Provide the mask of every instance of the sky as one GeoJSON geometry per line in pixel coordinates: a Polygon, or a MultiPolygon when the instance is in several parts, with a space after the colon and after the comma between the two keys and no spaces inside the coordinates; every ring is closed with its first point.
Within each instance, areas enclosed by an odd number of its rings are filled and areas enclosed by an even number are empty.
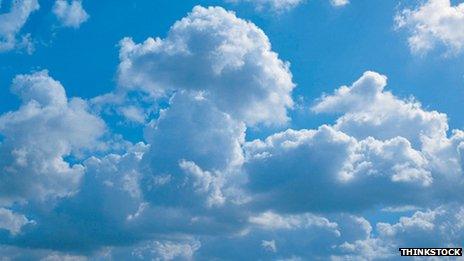
{"type": "Polygon", "coordinates": [[[462,247],[464,236],[464,176],[464,115],[460,112],[464,96],[464,2],[445,0],[244,0],[178,1],[144,0],[119,1],[61,0],[0,0],[0,256],[13,260],[396,260],[399,247],[462,247]]]}

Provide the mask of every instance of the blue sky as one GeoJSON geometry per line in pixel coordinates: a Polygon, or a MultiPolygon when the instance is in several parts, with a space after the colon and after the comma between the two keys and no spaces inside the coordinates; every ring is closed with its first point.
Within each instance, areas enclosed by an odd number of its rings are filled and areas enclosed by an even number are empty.
{"type": "MultiPolygon", "coordinates": [[[[290,62],[295,83],[299,84],[294,94],[303,96],[309,102],[320,96],[321,92],[328,92],[352,79],[366,70],[375,70],[388,75],[391,89],[399,96],[404,97],[412,95],[428,107],[445,112],[451,117],[451,126],[462,127],[463,121],[458,109],[461,102],[464,70],[463,63],[459,56],[446,58],[439,52],[423,56],[413,56],[408,50],[405,32],[394,30],[394,17],[402,6],[416,6],[418,1],[384,1],[354,2],[342,8],[334,8],[326,1],[310,1],[289,12],[277,16],[273,13],[258,13],[249,5],[228,4],[221,1],[185,1],[181,3],[171,4],[164,1],[139,1],[132,3],[107,3],[103,1],[86,3],[86,11],[103,14],[87,21],[77,30],[60,28],[56,20],[49,10],[53,3],[45,1],[38,12],[32,14],[30,22],[25,25],[22,31],[33,33],[37,44],[37,50],[31,55],[15,52],[2,53],[1,65],[2,71],[2,86],[8,86],[14,75],[40,69],[48,69],[65,85],[68,93],[72,96],[91,98],[114,89],[118,55],[117,43],[124,37],[129,36],[141,41],[150,36],[163,37],[173,22],[181,18],[196,5],[211,6],[219,5],[237,12],[238,16],[251,21],[263,29],[282,59],[290,62]]],[[[2,88],[2,98],[2,112],[14,107],[8,88],[2,88]]],[[[305,122],[313,117],[305,117],[305,122]]]]}
{"type": "Polygon", "coordinates": [[[453,232],[451,237],[438,228],[458,222],[464,214],[462,206],[464,123],[461,107],[464,97],[464,2],[447,0],[361,1],[298,0],[138,1],[2,0],[0,6],[0,236],[0,255],[16,258],[55,260],[65,257],[99,260],[123,259],[202,260],[215,258],[221,260],[260,259],[264,260],[359,259],[395,259],[398,247],[460,245],[464,236],[463,225],[445,227],[453,232]]]}

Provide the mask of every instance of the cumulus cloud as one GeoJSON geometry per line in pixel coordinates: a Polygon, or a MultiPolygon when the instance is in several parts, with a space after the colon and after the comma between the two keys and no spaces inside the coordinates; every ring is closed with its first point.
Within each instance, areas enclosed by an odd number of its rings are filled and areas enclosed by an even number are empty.
{"type": "Polygon", "coordinates": [[[0,14],[0,52],[10,51],[14,49],[23,47],[29,50],[27,52],[31,52],[33,48],[30,40],[30,36],[26,35],[20,36],[18,39],[18,35],[30,16],[33,12],[39,9],[39,4],[37,0],[19,0],[17,1],[12,1],[11,7],[9,11],[5,13],[0,14]]]}
{"type": "Polygon", "coordinates": [[[390,139],[399,136],[406,138],[417,148],[423,145],[426,139],[435,139],[440,140],[444,138],[448,130],[447,115],[434,111],[427,111],[422,108],[420,103],[414,100],[403,100],[396,97],[390,92],[385,90],[387,83],[387,77],[374,72],[367,71],[360,78],[350,86],[343,86],[338,89],[331,95],[324,96],[313,106],[312,110],[317,113],[337,113],[343,115],[337,121],[334,128],[359,139],[363,139],[371,136],[378,139],[390,139]]]}
{"type": "Polygon", "coordinates": [[[3,138],[0,144],[0,168],[2,172],[0,179],[0,204],[9,204],[13,202],[27,200],[44,200],[50,197],[62,197],[74,192],[78,187],[79,181],[84,172],[83,165],[69,163],[64,158],[71,155],[77,155],[80,151],[94,148],[98,143],[99,137],[104,133],[105,127],[103,121],[89,112],[85,101],[78,98],[68,99],[62,85],[49,76],[47,70],[27,75],[19,75],[13,80],[12,91],[20,97],[22,104],[18,110],[6,113],[0,116],[0,134],[3,138]]]}
{"type": "Polygon", "coordinates": [[[326,256],[322,253],[330,248],[329,244],[341,236],[337,223],[316,215],[309,214],[293,215],[281,215],[271,212],[267,212],[250,218],[251,225],[245,230],[238,234],[216,238],[207,238],[203,239],[203,243],[196,256],[199,259],[227,259],[240,260],[248,258],[255,260],[260,259],[275,260],[289,258],[292,256],[303,256],[307,258],[311,258],[326,256]],[[277,226],[271,222],[278,222],[277,226]]]}
{"type": "Polygon", "coordinates": [[[395,20],[397,28],[406,28],[410,33],[408,40],[409,45],[412,52],[421,54],[429,52],[439,44],[443,45],[452,53],[457,53],[461,52],[464,46],[464,3],[453,5],[450,0],[428,0],[413,10],[408,8],[403,10],[396,16],[395,20]]]}
{"type": "MultiPolygon", "coordinates": [[[[0,242],[7,245],[19,245],[33,249],[47,249],[65,254],[69,251],[75,254],[78,252],[82,255],[99,254],[107,245],[135,245],[139,242],[144,240],[144,231],[139,231],[137,220],[145,205],[138,181],[141,176],[138,170],[138,164],[143,154],[147,149],[144,143],[127,146],[125,154],[111,154],[98,158],[94,156],[86,160],[81,164],[85,174],[81,175],[78,190],[71,196],[65,197],[51,206],[47,206],[48,211],[37,212],[33,210],[35,225],[26,232],[11,238],[1,238],[0,242]]],[[[32,211],[26,205],[22,211],[32,211]]]]}
{"type": "Polygon", "coordinates": [[[317,101],[312,110],[317,113],[337,113],[342,115],[336,121],[334,128],[360,140],[372,137],[378,140],[396,139],[398,137],[403,137],[410,143],[412,148],[420,152],[428,160],[431,171],[450,177],[458,178],[462,171],[461,144],[463,135],[461,130],[453,130],[448,137],[449,128],[446,114],[423,109],[420,103],[413,99],[400,99],[385,89],[387,77],[374,72],[367,72],[350,86],[342,86],[331,95],[325,95],[317,101]]]}
{"type": "Polygon", "coordinates": [[[152,146],[148,156],[150,164],[156,165],[159,172],[168,172],[178,166],[180,160],[185,160],[192,161],[204,168],[211,170],[223,170],[241,164],[243,157],[240,145],[244,142],[245,128],[244,124],[235,120],[229,115],[216,109],[211,101],[200,95],[178,93],[171,99],[169,108],[161,111],[158,119],[150,124],[145,131],[145,138],[152,146]],[[200,119],[197,115],[203,115],[200,119]]]}
{"type": "Polygon", "coordinates": [[[423,197],[418,193],[425,190],[434,180],[425,158],[421,153],[412,149],[410,143],[403,138],[381,141],[370,138],[360,141],[328,126],[324,126],[316,130],[307,130],[295,131],[291,130],[268,137],[265,141],[254,141],[246,144],[247,160],[244,167],[249,174],[249,189],[261,196],[255,197],[257,204],[267,208],[278,208],[282,211],[349,211],[358,209],[371,208],[379,204],[400,204],[407,200],[417,203],[423,197]],[[320,205],[321,200],[326,203],[320,205]]]}
{"type": "Polygon", "coordinates": [[[457,205],[445,205],[434,209],[418,211],[409,216],[404,216],[399,219],[398,222],[393,224],[380,222],[375,225],[376,237],[373,233],[366,238],[343,243],[337,247],[341,252],[340,257],[347,258],[366,259],[366,260],[391,258],[395,258],[395,250],[397,251],[399,247],[413,245],[419,245],[423,247],[457,247],[463,239],[464,234],[462,221],[463,209],[457,205]]]}
{"type": "Polygon", "coordinates": [[[44,71],[18,76],[13,80],[12,90],[21,100],[20,109],[0,115],[0,245],[0,254],[14,258],[57,260],[69,258],[182,260],[186,259],[265,260],[360,259],[393,258],[399,246],[420,242],[424,245],[452,245],[463,241],[462,206],[462,163],[464,132],[457,130],[449,132],[446,114],[424,109],[417,100],[399,98],[387,90],[387,77],[374,72],[367,72],[354,82],[318,99],[312,108],[313,112],[337,114],[336,122],[313,129],[285,130],[254,141],[247,139],[247,128],[286,123],[293,102],[291,97],[294,86],[288,64],[280,60],[271,49],[268,38],[258,27],[221,8],[195,7],[193,11],[174,25],[164,39],[149,39],[139,45],[127,38],[121,42],[118,88],[114,92],[92,99],[91,106],[111,106],[130,121],[137,122],[145,132],[139,143],[112,140],[119,145],[107,152],[99,151],[106,127],[102,119],[91,110],[88,102],[78,98],[68,98],[64,87],[44,71]],[[371,222],[386,218],[392,222],[371,222]]]}
{"type": "Polygon", "coordinates": [[[277,54],[271,50],[269,40],[262,30],[251,23],[236,17],[233,13],[217,7],[204,8],[197,5],[189,15],[173,25],[165,39],[155,38],[149,38],[141,44],[135,44],[129,37],[121,41],[120,62],[118,73],[119,85],[128,90],[141,90],[155,97],[163,96],[177,90],[195,91],[200,92],[222,111],[241,121],[251,124],[263,123],[268,124],[284,123],[288,120],[287,109],[292,107],[293,103],[291,92],[295,85],[292,81],[292,76],[289,70],[289,64],[280,60],[277,54]]]}
{"type": "Polygon", "coordinates": [[[89,16],[82,6],[82,0],[71,0],[71,3],[67,0],[56,0],[53,8],[53,12],[62,24],[64,26],[68,27],[79,28],[81,24],[88,20],[89,16]]]}
{"type": "Polygon", "coordinates": [[[333,126],[322,126],[315,130],[289,130],[272,135],[266,139],[247,142],[244,147],[246,157],[244,168],[249,177],[248,188],[252,193],[256,193],[254,203],[260,208],[277,208],[281,211],[349,211],[375,208],[380,205],[391,206],[400,205],[426,205],[432,202],[447,202],[452,198],[458,201],[462,200],[457,192],[462,185],[461,131],[454,131],[451,136],[447,136],[448,125],[446,115],[433,111],[425,111],[415,100],[403,100],[384,90],[386,83],[386,77],[374,72],[367,72],[349,87],[343,86],[336,90],[333,95],[326,95],[319,99],[312,109],[316,112],[329,112],[341,114],[333,126]]]}

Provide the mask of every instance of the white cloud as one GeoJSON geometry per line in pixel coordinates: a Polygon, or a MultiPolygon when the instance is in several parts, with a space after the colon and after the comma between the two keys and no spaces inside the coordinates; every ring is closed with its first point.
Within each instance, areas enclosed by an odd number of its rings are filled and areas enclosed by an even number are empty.
{"type": "Polygon", "coordinates": [[[348,0],[330,0],[331,5],[337,7],[341,7],[346,5],[350,3],[350,1],[348,0]]]}
{"type": "Polygon", "coordinates": [[[145,190],[152,202],[157,205],[188,206],[193,209],[195,205],[201,207],[222,205],[225,200],[222,190],[225,175],[241,165],[243,161],[243,156],[241,147],[245,138],[245,127],[243,123],[233,120],[229,115],[218,110],[208,99],[198,95],[178,92],[171,100],[169,108],[162,111],[159,118],[146,128],[145,133],[146,139],[151,146],[149,151],[144,155],[142,168],[145,169],[146,182],[144,186],[145,190]],[[160,193],[171,199],[167,202],[165,198],[156,197],[160,193]],[[166,180],[166,182],[159,182],[159,180],[166,180]]]}
{"type": "Polygon", "coordinates": [[[254,196],[256,205],[267,208],[277,208],[282,211],[320,211],[349,210],[371,208],[377,204],[396,204],[403,203],[407,199],[413,202],[419,201],[421,197],[419,193],[432,184],[434,179],[430,170],[429,163],[421,153],[413,149],[407,140],[400,138],[382,141],[369,138],[359,141],[328,126],[323,126],[316,130],[304,130],[296,131],[290,130],[270,136],[264,141],[257,140],[246,144],[245,149],[247,156],[245,168],[249,176],[249,189],[260,196],[254,196]],[[379,189],[385,192],[378,193],[379,189]]]}
{"type": "Polygon", "coordinates": [[[328,219],[311,214],[290,215],[286,215],[282,216],[272,212],[264,212],[257,216],[250,217],[250,223],[255,225],[265,230],[295,230],[307,228],[312,226],[323,227],[332,230],[334,234],[339,234],[338,228],[337,224],[328,220],[328,219]]]}
{"type": "MultiPolygon", "coordinates": [[[[449,245],[463,242],[463,209],[438,205],[462,205],[462,158],[464,146],[464,132],[457,130],[448,135],[447,115],[424,109],[417,101],[398,98],[386,90],[387,78],[375,72],[366,72],[359,80],[319,99],[313,108],[314,112],[340,114],[333,126],[323,125],[316,129],[288,130],[273,134],[264,140],[246,141],[247,126],[284,123],[287,119],[287,110],[292,107],[291,93],[294,86],[288,66],[271,50],[269,40],[259,28],[220,8],[195,7],[191,13],[172,27],[165,39],[150,39],[139,45],[128,39],[121,41],[121,61],[118,74],[120,86],[112,93],[92,99],[96,107],[108,104],[144,129],[144,141],[134,145],[114,138],[117,147],[106,156],[97,151],[106,124],[87,108],[87,102],[77,98],[68,99],[63,86],[44,71],[16,77],[11,90],[20,97],[22,103],[19,110],[0,115],[0,207],[0,225],[10,237],[0,237],[0,243],[21,248],[0,246],[0,254],[14,258],[51,259],[81,258],[112,259],[196,259],[257,260],[372,259],[397,253],[397,247],[415,242],[449,245]],[[390,212],[405,206],[413,206],[425,210],[400,218],[398,222],[372,224],[359,213],[372,213],[376,220],[400,214],[390,212]],[[34,205],[35,200],[54,198],[53,204],[34,205]],[[26,226],[30,221],[26,217],[34,217],[34,226],[26,226]]],[[[415,210],[403,208],[401,214],[415,210]]]]}
{"type": "Polygon", "coordinates": [[[226,0],[226,2],[235,3],[250,3],[254,5],[258,11],[269,10],[276,12],[281,12],[290,10],[304,3],[307,0],[226,0]]]}
{"type": "Polygon", "coordinates": [[[72,155],[77,155],[83,150],[94,148],[98,145],[97,139],[105,132],[105,125],[102,120],[88,112],[86,102],[78,98],[68,99],[61,84],[50,77],[46,71],[42,71],[28,75],[19,75],[13,80],[12,91],[20,97],[22,104],[18,110],[6,113],[0,116],[0,135],[4,138],[0,144],[0,168],[2,172],[0,179],[0,203],[6,204],[19,200],[43,200],[49,197],[62,197],[68,195],[76,190],[85,168],[79,164],[70,164],[63,158],[72,155]]]}
{"type": "MultiPolygon", "coordinates": [[[[254,196],[256,207],[278,209],[280,211],[323,211],[369,209],[382,204],[387,207],[421,204],[426,205],[433,201],[443,202],[448,196],[457,194],[462,184],[462,155],[461,151],[463,138],[461,131],[454,131],[450,137],[447,136],[448,125],[446,115],[433,111],[426,111],[415,100],[401,100],[385,90],[386,77],[373,72],[367,72],[350,87],[343,86],[335,91],[333,95],[323,96],[313,107],[314,112],[332,112],[341,114],[334,126],[322,126],[315,130],[290,130],[272,135],[266,139],[247,142],[244,147],[246,156],[244,168],[249,177],[248,188],[254,196]]],[[[462,201],[461,197],[454,196],[456,201],[462,201]]]]}
{"type": "Polygon", "coordinates": [[[312,110],[317,113],[341,113],[343,114],[337,121],[334,128],[359,139],[364,139],[370,136],[382,140],[394,138],[400,136],[405,138],[412,143],[415,148],[419,148],[424,145],[425,138],[432,139],[441,140],[445,137],[448,130],[447,117],[445,114],[434,111],[427,111],[422,108],[419,102],[412,100],[403,100],[396,97],[390,92],[385,90],[387,83],[387,77],[374,72],[368,71],[350,86],[343,86],[336,90],[332,95],[324,96],[316,103],[312,110]]]}
{"type": "Polygon", "coordinates": [[[288,63],[282,62],[276,53],[272,51],[269,40],[262,30],[251,23],[236,17],[234,13],[218,7],[204,8],[197,5],[188,16],[175,23],[165,39],[154,38],[148,38],[144,43],[136,44],[128,37],[121,42],[119,73],[119,84],[127,90],[140,90],[157,97],[166,95],[176,90],[188,90],[201,92],[220,110],[236,119],[244,121],[248,124],[264,123],[269,124],[279,124],[284,123],[288,120],[287,109],[292,107],[293,103],[291,93],[294,86],[288,63]]]}
{"type": "Polygon", "coordinates": [[[397,223],[392,224],[379,222],[376,226],[376,237],[372,234],[367,238],[344,243],[339,246],[340,250],[345,253],[345,258],[349,257],[357,259],[364,258],[368,260],[377,259],[393,258],[399,247],[415,245],[419,245],[423,247],[459,247],[460,242],[464,239],[464,228],[462,220],[464,213],[463,208],[458,205],[445,205],[434,209],[422,211],[418,211],[409,216],[405,216],[400,218],[397,223]]]}
{"type": "Polygon", "coordinates": [[[201,242],[194,240],[189,241],[179,242],[166,241],[162,242],[158,241],[150,242],[143,246],[134,249],[132,253],[133,256],[139,259],[163,260],[167,261],[174,260],[192,260],[195,253],[201,246],[201,242]]]}
{"type": "Polygon", "coordinates": [[[225,198],[221,190],[222,185],[220,174],[204,171],[200,168],[193,162],[187,161],[182,160],[179,164],[181,169],[187,174],[187,177],[192,178],[192,185],[195,193],[207,194],[206,205],[209,207],[224,204],[225,198]]]}
{"type": "Polygon", "coordinates": [[[453,6],[450,0],[428,0],[415,9],[405,9],[395,17],[397,28],[407,28],[410,33],[408,40],[410,48],[412,52],[421,54],[429,52],[439,44],[444,45],[452,53],[458,53],[462,51],[464,46],[464,2],[453,6]]]}
{"type": "Polygon", "coordinates": [[[0,230],[3,229],[7,230],[13,235],[15,235],[21,232],[21,228],[26,225],[29,224],[34,223],[34,222],[27,219],[24,215],[20,215],[15,213],[8,209],[2,208],[0,208],[0,230]]]}
{"type": "Polygon", "coordinates": [[[391,92],[385,90],[386,84],[386,77],[374,72],[367,72],[350,86],[342,86],[331,95],[322,96],[311,110],[317,113],[325,112],[342,114],[336,121],[334,128],[360,140],[372,137],[378,140],[386,140],[404,137],[414,150],[420,151],[423,157],[427,159],[430,171],[452,178],[458,178],[462,170],[462,153],[460,152],[464,135],[461,130],[453,130],[449,138],[447,133],[449,129],[447,115],[436,111],[425,110],[418,101],[412,99],[404,100],[394,96],[391,92]]]}
{"type": "Polygon", "coordinates": [[[138,123],[144,123],[145,121],[146,116],[143,111],[144,110],[135,106],[127,106],[121,108],[121,112],[125,118],[131,121],[138,123]]]}
{"type": "Polygon", "coordinates": [[[268,251],[275,252],[273,253],[277,252],[277,249],[276,244],[274,240],[269,241],[263,240],[262,243],[263,250],[264,249],[268,251]]]}
{"type": "Polygon", "coordinates": [[[0,52],[9,51],[18,48],[25,47],[28,51],[32,51],[32,44],[28,35],[25,35],[18,39],[18,35],[30,16],[33,12],[39,9],[39,4],[37,0],[20,0],[16,1],[12,1],[11,10],[10,8],[9,12],[0,14],[0,52]]]}
{"type": "Polygon", "coordinates": [[[88,20],[89,16],[82,6],[82,0],[71,0],[71,3],[67,0],[56,0],[53,8],[53,12],[60,21],[62,25],[68,27],[79,28],[81,24],[88,20]]]}
{"type": "Polygon", "coordinates": [[[52,253],[48,255],[39,260],[42,261],[86,261],[89,259],[84,256],[81,256],[65,254],[56,253],[52,253]]]}

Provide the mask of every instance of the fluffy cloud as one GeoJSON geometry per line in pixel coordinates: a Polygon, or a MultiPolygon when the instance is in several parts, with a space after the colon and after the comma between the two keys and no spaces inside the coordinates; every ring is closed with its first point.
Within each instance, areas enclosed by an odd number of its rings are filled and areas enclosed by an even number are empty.
{"type": "Polygon", "coordinates": [[[11,8],[7,13],[0,14],[0,52],[10,51],[18,47],[23,47],[27,48],[29,52],[32,51],[32,46],[30,41],[30,37],[27,35],[22,36],[20,40],[17,37],[22,28],[27,21],[30,15],[35,11],[39,9],[39,4],[37,0],[20,0],[16,1],[12,1],[11,8]]]}
{"type": "MultiPolygon", "coordinates": [[[[20,34],[23,27],[29,19],[32,13],[40,9],[39,0],[11,0],[11,6],[8,12],[0,14],[0,52],[4,52],[24,48],[29,53],[34,52],[34,45],[30,34],[20,34]]],[[[56,0],[53,7],[53,12],[64,26],[77,28],[90,17],[83,8],[80,0],[73,0],[69,3],[68,0],[56,0]]]]}
{"type": "Polygon", "coordinates": [[[291,215],[281,215],[271,212],[267,212],[258,215],[250,217],[250,226],[240,233],[226,237],[222,237],[218,240],[214,238],[204,238],[202,246],[196,256],[199,259],[210,259],[217,258],[223,260],[240,260],[248,258],[253,259],[266,259],[271,260],[289,258],[292,256],[303,256],[310,258],[326,256],[323,252],[330,248],[330,243],[341,237],[338,224],[329,220],[326,218],[311,214],[291,215]]]}
{"type": "Polygon", "coordinates": [[[168,172],[178,166],[180,160],[185,160],[192,161],[204,168],[212,170],[224,170],[230,167],[236,166],[241,164],[243,160],[241,145],[244,142],[245,128],[244,124],[235,120],[229,115],[216,109],[211,101],[199,94],[195,95],[179,92],[171,99],[169,108],[160,112],[160,117],[149,125],[145,131],[145,139],[152,145],[150,154],[149,163],[157,166],[158,172],[168,172]],[[203,117],[198,117],[198,115],[203,115],[203,117]]]}
{"type": "Polygon", "coordinates": [[[341,254],[338,257],[370,260],[375,259],[395,258],[395,252],[400,247],[418,245],[425,247],[459,247],[464,235],[462,219],[464,211],[459,205],[446,205],[433,209],[418,211],[409,216],[404,216],[399,219],[397,223],[392,224],[380,222],[375,226],[376,236],[373,233],[364,239],[360,239],[350,242],[346,242],[338,246],[341,254]]]}
{"type": "Polygon", "coordinates": [[[35,223],[26,233],[21,233],[13,237],[0,239],[3,244],[15,246],[19,245],[33,249],[48,249],[64,253],[68,251],[84,254],[92,253],[97,255],[105,246],[135,244],[144,240],[145,232],[138,231],[137,217],[142,212],[145,205],[138,182],[141,176],[138,170],[138,164],[143,154],[147,149],[146,145],[140,143],[126,147],[124,155],[110,154],[100,158],[92,157],[82,162],[82,167],[85,171],[85,175],[82,175],[79,185],[79,189],[71,196],[63,198],[52,206],[47,206],[48,211],[39,211],[24,205],[21,212],[33,214],[35,223]]]}
{"type": "Polygon", "coordinates": [[[411,34],[408,39],[410,48],[413,53],[425,53],[431,50],[438,44],[443,44],[450,52],[455,53],[461,52],[464,46],[464,3],[453,6],[450,0],[428,0],[415,9],[405,9],[396,16],[396,26],[400,28],[407,28],[411,34]]]}
{"type": "Polygon", "coordinates": [[[460,131],[454,131],[451,137],[447,136],[448,125],[446,115],[422,109],[419,103],[413,100],[402,100],[385,90],[386,77],[374,72],[367,72],[351,86],[343,86],[336,90],[333,95],[324,96],[312,107],[315,112],[329,112],[341,114],[333,126],[322,126],[316,130],[290,130],[272,135],[266,139],[247,142],[244,147],[246,156],[244,168],[249,177],[248,189],[256,194],[254,200],[257,207],[276,209],[280,211],[351,211],[374,208],[379,205],[392,206],[401,204],[422,205],[447,202],[452,198],[457,201],[462,200],[458,192],[462,184],[462,158],[461,153],[462,135],[460,131]]]}
{"type": "Polygon", "coordinates": [[[289,68],[271,49],[266,35],[257,27],[220,8],[196,8],[171,28],[165,39],[149,39],[139,45],[127,38],[121,42],[118,90],[93,99],[91,105],[97,107],[109,106],[144,129],[143,140],[135,144],[115,139],[109,152],[99,151],[105,123],[89,109],[88,102],[78,98],[68,99],[63,86],[44,71],[15,77],[11,90],[21,98],[20,109],[0,115],[0,245],[0,255],[14,258],[55,260],[84,258],[113,259],[208,260],[212,259],[239,260],[247,259],[288,260],[394,258],[398,247],[420,242],[426,245],[455,245],[463,240],[462,219],[464,211],[459,207],[462,203],[462,160],[464,132],[457,130],[449,133],[446,114],[426,110],[415,100],[398,98],[386,89],[387,77],[374,72],[366,72],[350,86],[344,86],[317,100],[312,109],[316,113],[334,113],[339,117],[332,125],[323,125],[315,129],[288,130],[275,133],[264,139],[247,140],[247,127],[264,127],[268,124],[282,124],[288,120],[287,112],[292,106],[292,90],[294,86],[289,68]],[[386,219],[393,222],[371,222],[386,219]]]}
{"type": "Polygon", "coordinates": [[[391,92],[383,90],[387,83],[387,77],[374,72],[365,72],[362,77],[355,82],[350,86],[343,86],[336,90],[333,95],[324,96],[316,103],[312,110],[317,113],[344,113],[337,121],[334,128],[359,139],[364,139],[370,136],[382,140],[394,138],[400,136],[409,140],[415,148],[420,148],[427,139],[434,139],[441,140],[445,137],[448,130],[447,117],[445,114],[434,111],[427,111],[422,109],[419,102],[412,100],[402,100],[396,97],[391,92]]]}
{"type": "Polygon", "coordinates": [[[201,92],[222,111],[241,121],[251,124],[263,123],[267,124],[284,123],[288,120],[287,109],[292,107],[293,103],[291,93],[294,86],[289,68],[289,64],[281,61],[276,53],[272,51],[269,40],[262,30],[251,23],[236,17],[233,13],[217,7],[204,8],[197,6],[188,16],[175,23],[165,39],[151,38],[140,44],[136,44],[128,37],[121,42],[119,73],[119,85],[128,90],[141,90],[156,97],[163,96],[177,90],[185,90],[201,92]]]}
{"type": "Polygon", "coordinates": [[[62,25],[68,27],[79,28],[81,24],[88,20],[89,16],[82,6],[81,0],[73,0],[69,3],[68,0],[57,0],[53,7],[53,12],[60,21],[62,25]]]}
{"type": "Polygon", "coordinates": [[[387,77],[374,72],[367,72],[350,86],[342,86],[331,95],[325,96],[319,99],[312,109],[315,113],[335,113],[342,114],[336,121],[334,128],[360,140],[372,137],[378,140],[387,140],[402,137],[408,141],[413,149],[419,151],[429,162],[430,171],[452,178],[459,178],[462,172],[462,162],[461,143],[463,139],[462,131],[454,129],[448,137],[448,122],[446,114],[435,111],[424,110],[418,101],[413,99],[405,100],[396,97],[390,92],[385,90],[387,77]]]}
{"type": "Polygon", "coordinates": [[[13,202],[27,200],[44,200],[50,197],[62,197],[73,193],[78,187],[79,181],[84,172],[83,165],[69,163],[64,158],[73,155],[77,155],[84,150],[95,148],[98,143],[98,138],[105,132],[105,124],[97,117],[89,113],[85,101],[75,98],[68,100],[62,85],[50,77],[46,71],[42,71],[28,75],[19,75],[13,80],[12,91],[20,97],[22,104],[18,110],[6,113],[0,116],[0,134],[2,138],[0,145],[0,168],[2,172],[0,179],[0,204],[9,204],[13,202]]]}
{"type": "Polygon", "coordinates": [[[268,137],[265,141],[254,141],[246,144],[247,158],[245,168],[249,175],[249,189],[260,196],[255,196],[256,204],[266,208],[277,208],[283,211],[351,211],[366,208],[370,208],[380,204],[402,204],[406,201],[416,204],[428,196],[418,193],[425,191],[433,181],[433,177],[424,157],[420,152],[413,149],[408,141],[403,138],[398,138],[382,141],[371,138],[359,141],[327,126],[323,126],[317,130],[307,130],[295,131],[291,130],[268,137]],[[320,205],[321,200],[326,203],[320,205]]]}
{"type": "Polygon", "coordinates": [[[150,149],[144,156],[141,168],[144,170],[146,182],[144,188],[148,198],[157,205],[181,206],[193,208],[195,206],[210,206],[221,205],[225,200],[222,190],[223,185],[226,181],[224,175],[231,172],[243,163],[242,147],[245,137],[245,127],[243,123],[234,120],[227,114],[220,111],[206,98],[197,93],[196,95],[178,92],[171,100],[169,108],[162,111],[159,118],[147,127],[145,131],[146,140],[151,145],[150,149]],[[198,115],[203,115],[199,119],[198,115]],[[164,197],[159,197],[160,193],[164,197]]]}

